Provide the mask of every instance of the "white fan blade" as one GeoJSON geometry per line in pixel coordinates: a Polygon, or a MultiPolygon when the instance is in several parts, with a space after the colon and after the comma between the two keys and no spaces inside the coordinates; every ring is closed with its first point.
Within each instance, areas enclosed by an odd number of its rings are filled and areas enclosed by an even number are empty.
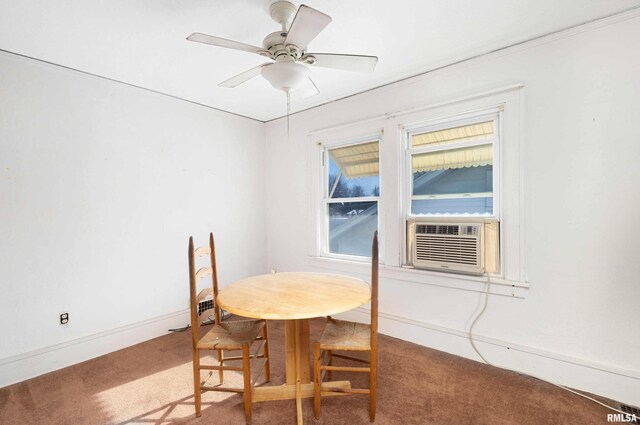
{"type": "Polygon", "coordinates": [[[200,33],[194,33],[187,37],[187,40],[222,47],[236,50],[240,50],[258,54],[260,52],[264,50],[261,48],[235,41],[209,35],[200,33]]]}
{"type": "Polygon", "coordinates": [[[333,19],[329,16],[305,5],[301,5],[299,8],[289,29],[288,34],[284,42],[285,45],[292,44],[304,51],[308,45],[333,19]]]}
{"type": "Polygon", "coordinates": [[[355,55],[343,54],[311,53],[304,55],[307,56],[312,56],[317,60],[312,65],[314,66],[325,67],[358,72],[373,72],[377,63],[378,58],[374,56],[355,55]]]}
{"type": "Polygon", "coordinates": [[[260,74],[262,68],[266,66],[272,65],[272,63],[265,63],[253,68],[252,68],[237,75],[217,85],[220,87],[233,88],[239,85],[260,74]]]}
{"type": "Polygon", "coordinates": [[[303,99],[315,96],[319,94],[319,90],[315,84],[311,79],[312,78],[307,78],[301,85],[301,86],[296,89],[292,91],[294,98],[299,99],[303,99]]]}

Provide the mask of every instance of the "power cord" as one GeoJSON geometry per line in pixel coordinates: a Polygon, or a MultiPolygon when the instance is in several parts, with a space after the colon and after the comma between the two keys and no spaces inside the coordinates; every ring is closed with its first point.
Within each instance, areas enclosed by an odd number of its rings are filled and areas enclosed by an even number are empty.
{"type": "Polygon", "coordinates": [[[476,316],[472,322],[469,331],[469,339],[472,346],[474,350],[486,364],[490,365],[496,367],[488,361],[484,357],[477,348],[473,339],[473,329],[475,325],[479,319],[484,313],[486,309],[488,304],[488,300],[490,284],[490,277],[487,273],[487,280],[485,289],[484,294],[484,300],[483,305],[481,309],[476,316]]]}
{"type": "MultiPolygon", "coordinates": [[[[184,327],[180,328],[178,328],[168,329],[169,332],[182,332],[187,330],[191,328],[190,324],[184,327]]],[[[208,320],[202,322],[200,326],[206,326],[211,325],[215,323],[215,318],[214,320],[213,316],[209,316],[208,320]]],[[[221,321],[225,320],[230,314],[230,313],[226,311],[221,309],[220,311],[221,313],[221,321]]]]}
{"type": "Polygon", "coordinates": [[[606,404],[586,395],[562,385],[549,380],[504,367],[493,364],[487,360],[481,353],[476,346],[473,337],[473,329],[478,320],[484,313],[488,304],[488,298],[490,291],[491,279],[489,274],[486,274],[487,279],[484,294],[484,301],[482,307],[472,322],[468,333],[470,342],[474,350],[485,363],[491,366],[504,370],[516,373],[520,375],[529,376],[539,380],[550,384],[598,404],[613,411],[624,414],[628,413],[606,404]]]}

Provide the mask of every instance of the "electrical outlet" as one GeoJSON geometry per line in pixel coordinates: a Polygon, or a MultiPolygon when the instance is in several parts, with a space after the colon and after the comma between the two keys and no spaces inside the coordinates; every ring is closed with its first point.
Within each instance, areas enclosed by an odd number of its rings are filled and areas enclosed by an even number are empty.
{"type": "Polygon", "coordinates": [[[67,324],[69,320],[69,313],[64,313],[60,314],[60,324],[67,324]]]}

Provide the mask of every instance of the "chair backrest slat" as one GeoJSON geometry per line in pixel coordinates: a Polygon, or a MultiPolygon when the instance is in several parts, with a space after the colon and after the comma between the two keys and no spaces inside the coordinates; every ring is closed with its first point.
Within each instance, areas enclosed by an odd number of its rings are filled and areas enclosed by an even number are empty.
{"type": "Polygon", "coordinates": [[[210,254],[211,252],[211,251],[210,247],[206,246],[202,246],[204,247],[200,247],[195,250],[195,254],[199,257],[210,254]]]}
{"type": "Polygon", "coordinates": [[[213,269],[210,267],[201,267],[196,273],[196,279],[200,279],[201,278],[212,274],[213,273],[213,269]]]}
{"type": "Polygon", "coordinates": [[[197,295],[197,302],[198,304],[203,301],[205,301],[210,296],[212,300],[212,288],[208,287],[200,291],[197,295]]]}

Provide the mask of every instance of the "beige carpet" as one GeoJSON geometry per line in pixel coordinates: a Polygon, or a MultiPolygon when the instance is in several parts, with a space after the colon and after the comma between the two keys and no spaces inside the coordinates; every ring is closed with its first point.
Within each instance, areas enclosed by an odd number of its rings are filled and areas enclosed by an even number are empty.
{"type": "MultiPolygon", "coordinates": [[[[208,392],[203,395],[203,413],[201,418],[195,418],[193,400],[190,335],[189,331],[168,335],[30,380],[0,389],[0,425],[45,424],[163,424],[182,423],[205,424],[244,424],[243,400],[240,394],[208,392]]],[[[377,424],[488,424],[576,424],[585,425],[606,423],[607,409],[538,380],[381,335],[379,355],[377,424]]],[[[312,398],[303,401],[305,424],[351,425],[368,423],[368,401],[366,396],[323,398],[322,418],[318,421],[313,418],[312,398]]],[[[293,401],[260,402],[253,405],[253,424],[295,424],[295,405],[293,401]]],[[[272,365],[272,384],[284,383],[283,322],[274,321],[269,324],[272,365]]],[[[312,320],[311,330],[312,340],[322,330],[323,320],[312,320]]],[[[363,374],[345,376],[355,385],[367,381],[363,374]]]]}

